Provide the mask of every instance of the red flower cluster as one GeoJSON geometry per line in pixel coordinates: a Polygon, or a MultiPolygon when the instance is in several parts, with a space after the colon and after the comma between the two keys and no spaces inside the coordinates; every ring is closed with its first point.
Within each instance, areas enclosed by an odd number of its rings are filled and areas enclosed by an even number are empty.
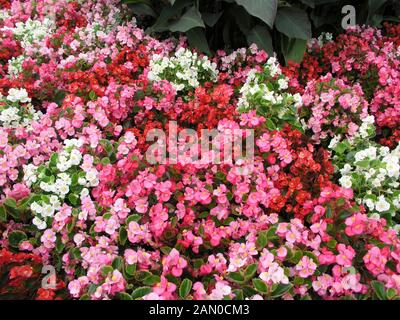
{"type": "Polygon", "coordinates": [[[57,281],[55,289],[46,289],[41,287],[41,280],[44,276],[41,274],[42,264],[42,258],[36,254],[28,253],[14,253],[6,249],[0,249],[0,275],[3,280],[6,276],[6,281],[0,288],[0,299],[27,299],[48,300],[61,299],[62,290],[65,289],[65,283],[61,280],[57,281]]]}

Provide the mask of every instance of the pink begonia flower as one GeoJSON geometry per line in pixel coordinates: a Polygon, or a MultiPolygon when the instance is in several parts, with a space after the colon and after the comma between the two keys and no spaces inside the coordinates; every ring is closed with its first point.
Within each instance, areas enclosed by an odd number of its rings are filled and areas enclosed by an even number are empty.
{"type": "Polygon", "coordinates": [[[317,266],[312,259],[304,255],[295,267],[296,272],[297,271],[299,276],[302,278],[306,278],[314,274],[315,270],[316,270],[317,266]]]}
{"type": "Polygon", "coordinates": [[[173,293],[176,291],[177,287],[174,283],[170,282],[163,276],[161,276],[161,281],[154,286],[153,288],[153,292],[164,298],[166,300],[172,299],[173,297],[173,293]]]}
{"type": "Polygon", "coordinates": [[[372,247],[363,258],[363,260],[367,268],[372,274],[376,276],[384,272],[387,261],[387,257],[385,252],[377,247],[372,247]]]}
{"type": "Polygon", "coordinates": [[[29,196],[30,192],[30,189],[24,184],[20,183],[16,183],[13,187],[13,189],[11,190],[6,190],[6,192],[5,192],[7,197],[12,198],[18,201],[18,200],[23,199],[29,196]]]}
{"type": "Polygon", "coordinates": [[[54,231],[50,229],[47,229],[43,234],[41,237],[41,240],[43,244],[47,249],[51,249],[55,247],[56,237],[56,235],[54,231]]]}
{"type": "Polygon", "coordinates": [[[342,266],[350,266],[352,265],[352,261],[355,255],[356,254],[354,250],[351,246],[347,246],[347,247],[343,244],[338,244],[337,247],[337,251],[338,249],[339,253],[336,257],[336,263],[337,263],[342,266]]]}
{"type": "Polygon", "coordinates": [[[22,241],[19,245],[19,249],[22,250],[32,251],[34,247],[33,246],[29,241],[22,241]]]}
{"type": "Polygon", "coordinates": [[[228,285],[224,282],[217,282],[209,297],[212,300],[221,300],[225,297],[230,295],[232,291],[230,286],[228,285]]]}
{"type": "Polygon", "coordinates": [[[174,276],[176,277],[180,277],[183,273],[183,269],[187,266],[187,262],[184,258],[180,257],[180,253],[175,249],[176,248],[172,249],[168,255],[164,256],[163,261],[162,259],[163,268],[163,272],[167,274],[170,273],[174,276]]]}
{"type": "Polygon", "coordinates": [[[345,229],[346,235],[351,236],[363,234],[365,230],[366,226],[367,219],[368,219],[366,215],[359,213],[357,213],[352,216],[347,218],[345,221],[346,227],[345,229]]]}
{"type": "Polygon", "coordinates": [[[124,255],[125,260],[127,264],[132,265],[137,263],[138,261],[138,253],[131,249],[126,249],[124,255]]]}

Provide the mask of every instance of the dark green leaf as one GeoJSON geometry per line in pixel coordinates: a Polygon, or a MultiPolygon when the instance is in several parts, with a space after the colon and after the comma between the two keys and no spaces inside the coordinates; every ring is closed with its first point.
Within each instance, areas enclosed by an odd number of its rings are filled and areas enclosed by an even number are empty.
{"type": "Polygon", "coordinates": [[[0,222],[4,222],[7,221],[7,215],[5,207],[2,205],[0,205],[0,222]]]}
{"type": "Polygon", "coordinates": [[[258,264],[259,263],[255,263],[250,265],[246,268],[245,273],[245,278],[247,279],[251,279],[255,274],[257,270],[258,264]]]}
{"type": "Polygon", "coordinates": [[[21,242],[27,239],[27,235],[24,232],[16,230],[16,231],[11,232],[8,239],[9,241],[10,246],[17,248],[21,242]]]}
{"type": "Polygon", "coordinates": [[[291,7],[283,7],[278,10],[276,17],[275,25],[278,31],[284,34],[290,38],[299,38],[297,39],[307,40],[311,38],[311,24],[305,11],[291,7]]]}
{"type": "Polygon", "coordinates": [[[233,281],[239,283],[243,283],[245,279],[244,280],[244,276],[241,273],[237,272],[230,272],[228,275],[229,278],[233,281]]]}
{"type": "Polygon", "coordinates": [[[269,29],[265,26],[259,25],[257,25],[251,29],[247,35],[247,41],[250,46],[253,43],[257,44],[258,48],[263,49],[270,55],[274,54],[273,53],[273,49],[272,40],[269,29]]]}
{"type": "Polygon", "coordinates": [[[218,13],[214,13],[206,12],[201,13],[201,15],[206,25],[213,27],[217,22],[223,13],[223,11],[222,11],[218,13]]]}
{"type": "Polygon", "coordinates": [[[384,285],[382,282],[376,281],[372,281],[371,283],[374,290],[379,300],[387,300],[386,290],[384,285]]]}
{"type": "Polygon", "coordinates": [[[169,30],[173,32],[186,32],[191,29],[198,27],[206,28],[201,17],[200,13],[196,7],[192,6],[182,15],[178,21],[176,21],[169,25],[169,30]]]}
{"type": "Polygon", "coordinates": [[[152,292],[152,288],[150,287],[140,287],[138,288],[137,288],[133,291],[131,296],[133,300],[134,299],[137,299],[142,297],[152,292]]]}
{"type": "Polygon", "coordinates": [[[272,28],[275,20],[277,9],[278,0],[236,0],[236,3],[244,7],[247,11],[251,15],[260,19],[265,22],[268,26],[272,28]]]}
{"type": "Polygon", "coordinates": [[[255,288],[255,289],[261,293],[266,293],[268,292],[268,288],[266,284],[263,280],[259,279],[253,279],[252,281],[255,288]]]}
{"type": "Polygon", "coordinates": [[[192,287],[192,281],[188,279],[184,279],[181,284],[179,288],[179,295],[182,299],[186,298],[188,294],[189,294],[192,287]]]}
{"type": "Polygon", "coordinates": [[[291,284],[279,284],[277,288],[272,292],[271,297],[272,298],[277,298],[283,295],[291,289],[293,285],[291,284]]]}
{"type": "Polygon", "coordinates": [[[197,50],[201,52],[209,55],[211,54],[205,34],[203,29],[198,27],[190,30],[186,33],[189,43],[190,46],[197,49],[197,50]]]}

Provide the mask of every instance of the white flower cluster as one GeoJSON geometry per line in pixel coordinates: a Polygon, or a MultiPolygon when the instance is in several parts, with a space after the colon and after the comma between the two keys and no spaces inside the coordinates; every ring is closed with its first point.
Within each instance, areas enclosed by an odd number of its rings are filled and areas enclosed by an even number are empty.
{"type": "Polygon", "coordinates": [[[10,89],[9,89],[7,98],[6,99],[11,102],[17,102],[26,103],[31,101],[26,90],[27,89],[21,88],[23,89],[12,88],[10,89]]]}
{"type": "Polygon", "coordinates": [[[259,72],[253,69],[248,73],[246,81],[240,90],[241,95],[238,101],[238,110],[241,112],[246,112],[252,109],[256,109],[259,114],[267,118],[275,118],[278,122],[283,120],[292,121],[291,124],[297,123],[300,127],[297,110],[302,104],[302,100],[301,95],[297,93],[293,95],[287,91],[289,84],[289,80],[282,72],[279,63],[275,57],[270,57],[264,66],[263,71],[259,72]]]}
{"type": "Polygon", "coordinates": [[[341,177],[339,181],[341,185],[346,188],[353,188],[356,194],[356,197],[359,203],[364,203],[371,212],[383,213],[388,212],[394,217],[400,208],[400,145],[392,151],[386,146],[376,146],[371,143],[371,145],[354,153],[350,162],[345,164],[340,170],[341,177]],[[357,195],[364,197],[358,199],[357,195]]]}
{"type": "Polygon", "coordinates": [[[15,77],[17,76],[23,71],[22,64],[25,59],[25,56],[23,55],[19,55],[21,56],[11,58],[8,62],[8,73],[11,77],[15,77]]]}
{"type": "Polygon", "coordinates": [[[5,20],[9,18],[10,16],[7,10],[0,10],[0,20],[5,20]]]}
{"type": "MultiPolygon", "coordinates": [[[[375,120],[374,116],[370,115],[363,119],[362,118],[362,123],[358,129],[357,133],[350,139],[347,139],[350,145],[354,145],[358,143],[356,142],[361,139],[363,140],[368,138],[372,138],[375,134],[375,120]]],[[[329,149],[334,149],[337,145],[342,139],[342,135],[337,135],[332,138],[329,145],[328,146],[329,149]]]]}
{"type": "Polygon", "coordinates": [[[190,88],[195,88],[208,81],[216,81],[218,76],[218,72],[216,64],[211,62],[206,56],[201,57],[196,53],[184,48],[179,48],[172,57],[165,57],[155,54],[150,61],[150,70],[148,74],[149,81],[155,81],[168,80],[174,87],[178,91],[182,91],[189,87],[190,88]]]}
{"type": "Polygon", "coordinates": [[[33,106],[29,103],[31,100],[28,96],[27,90],[23,89],[11,88],[8,93],[8,96],[4,97],[0,95],[0,102],[4,105],[0,105],[0,126],[8,128],[16,128],[21,126],[26,127],[29,131],[31,128],[31,122],[39,120],[42,115],[42,113],[35,110],[33,106]],[[20,103],[26,104],[20,107],[20,103]]]}
{"type": "Polygon", "coordinates": [[[46,18],[42,21],[38,20],[33,20],[29,19],[24,22],[17,22],[14,28],[7,27],[3,27],[3,30],[11,30],[13,33],[16,39],[20,40],[22,48],[26,48],[34,44],[39,44],[54,28],[54,23],[50,18],[46,18]]]}
{"type": "Polygon", "coordinates": [[[39,203],[37,202],[33,202],[30,207],[30,208],[35,214],[35,216],[32,222],[39,230],[43,230],[47,228],[46,218],[53,218],[55,214],[59,211],[61,207],[61,203],[58,197],[53,195],[49,197],[49,203],[43,202],[39,203]]]}
{"type": "Polygon", "coordinates": [[[39,192],[45,195],[39,200],[32,203],[30,207],[35,216],[33,223],[41,230],[47,227],[46,218],[52,218],[60,208],[66,197],[77,192],[81,199],[89,195],[89,188],[97,186],[99,183],[97,170],[93,167],[85,167],[82,163],[83,157],[79,149],[83,144],[82,140],[71,139],[64,142],[65,146],[61,152],[50,159],[44,166],[38,167],[31,164],[24,166],[24,180],[28,187],[32,187],[35,183],[39,188],[39,192]],[[52,173],[49,177],[49,171],[52,173]],[[76,182],[72,182],[75,178],[76,182]]]}
{"type": "MultiPolygon", "coordinates": [[[[261,78],[259,73],[254,69],[249,72],[245,83],[240,90],[241,96],[238,102],[238,110],[248,110],[254,107],[251,100],[256,96],[261,98],[261,102],[275,105],[277,104],[281,104],[288,100],[292,100],[296,108],[300,107],[302,103],[301,95],[297,93],[293,95],[282,91],[288,89],[288,78],[283,75],[279,64],[276,57],[270,57],[264,67],[264,71],[261,78]],[[276,82],[276,86],[271,86],[271,82],[276,82]]],[[[279,112],[278,116],[285,114],[285,110],[283,107],[279,112]]]]}
{"type": "Polygon", "coordinates": [[[332,42],[333,38],[333,37],[332,33],[326,32],[322,32],[319,36],[318,38],[312,38],[309,43],[308,46],[311,48],[315,46],[320,47],[329,42],[332,42]]]}

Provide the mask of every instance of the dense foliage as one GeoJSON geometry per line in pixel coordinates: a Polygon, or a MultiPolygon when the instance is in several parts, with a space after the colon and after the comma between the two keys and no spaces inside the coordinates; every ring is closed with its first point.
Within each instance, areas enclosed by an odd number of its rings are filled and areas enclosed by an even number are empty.
{"type": "Polygon", "coordinates": [[[350,4],[354,9],[354,23],[380,27],[384,21],[397,21],[400,14],[400,3],[395,0],[365,0],[361,1],[335,0],[291,0],[285,1],[273,0],[138,0],[122,0],[129,5],[133,14],[139,18],[141,23],[149,33],[160,35],[183,33],[188,39],[190,45],[206,53],[220,49],[235,49],[255,43],[269,54],[278,53],[280,59],[287,61],[292,60],[300,62],[306,49],[306,42],[313,36],[317,37],[323,32],[329,32],[336,35],[343,31],[342,20],[353,23],[353,19],[348,19],[348,14],[353,12],[346,9],[350,4]]]}

